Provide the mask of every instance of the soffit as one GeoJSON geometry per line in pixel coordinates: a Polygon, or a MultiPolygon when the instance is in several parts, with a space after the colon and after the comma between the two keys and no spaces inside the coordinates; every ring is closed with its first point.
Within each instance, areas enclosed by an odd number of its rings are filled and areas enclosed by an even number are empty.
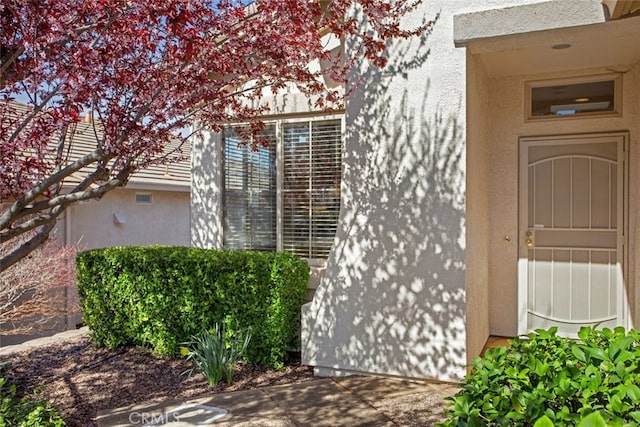
{"type": "Polygon", "coordinates": [[[464,46],[473,41],[490,39],[521,34],[526,34],[587,25],[604,22],[607,18],[606,10],[599,0],[583,0],[581,1],[543,1],[496,9],[481,10],[475,12],[459,14],[454,16],[454,42],[457,47],[464,46]]]}
{"type": "Polygon", "coordinates": [[[488,75],[493,77],[563,71],[585,68],[604,67],[634,63],[640,60],[640,16],[617,20],[563,28],[471,40],[466,42],[467,49],[473,54],[479,55],[486,69],[488,75]],[[562,44],[569,44],[569,48],[556,50],[551,47],[562,44]]]}

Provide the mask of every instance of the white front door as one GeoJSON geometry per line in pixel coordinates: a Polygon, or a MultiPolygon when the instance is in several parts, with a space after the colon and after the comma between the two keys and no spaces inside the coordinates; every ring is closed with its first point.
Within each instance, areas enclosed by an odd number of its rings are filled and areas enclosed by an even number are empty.
{"type": "Polygon", "coordinates": [[[599,324],[601,328],[625,325],[624,265],[625,181],[625,153],[626,135],[621,134],[525,138],[520,140],[520,204],[519,253],[519,333],[523,334],[539,328],[557,327],[562,335],[574,337],[581,326],[599,324]]]}

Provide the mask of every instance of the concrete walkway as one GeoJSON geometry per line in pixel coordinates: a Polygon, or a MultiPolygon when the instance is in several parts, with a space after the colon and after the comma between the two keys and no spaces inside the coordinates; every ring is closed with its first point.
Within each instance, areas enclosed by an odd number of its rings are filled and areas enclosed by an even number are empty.
{"type": "Polygon", "coordinates": [[[98,425],[103,426],[160,425],[181,426],[208,425],[217,426],[267,426],[272,427],[311,426],[432,426],[443,420],[444,397],[452,395],[459,390],[457,386],[445,383],[413,382],[377,377],[345,377],[318,379],[298,384],[267,387],[260,389],[212,395],[187,402],[177,401],[137,405],[98,413],[98,425]]]}
{"type": "Polygon", "coordinates": [[[88,327],[85,327],[69,330],[52,335],[34,339],[18,344],[0,347],[0,355],[6,355],[29,350],[39,347],[44,346],[77,337],[87,335],[88,333],[88,327]]]}

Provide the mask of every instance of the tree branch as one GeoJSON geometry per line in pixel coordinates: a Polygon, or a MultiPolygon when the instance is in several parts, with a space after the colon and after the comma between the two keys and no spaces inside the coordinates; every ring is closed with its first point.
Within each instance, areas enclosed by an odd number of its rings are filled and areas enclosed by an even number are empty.
{"type": "Polygon", "coordinates": [[[13,227],[4,232],[0,233],[0,244],[3,244],[16,237],[26,233],[34,229],[47,223],[51,220],[51,215],[40,215],[27,221],[26,221],[15,227],[13,227]]]}
{"type": "Polygon", "coordinates": [[[13,217],[30,203],[41,195],[49,188],[74,173],[90,164],[101,160],[105,158],[100,148],[96,149],[57,172],[48,177],[40,183],[36,185],[17,200],[6,210],[0,216],[0,229],[7,227],[9,223],[13,222],[13,217]]]}
{"type": "Polygon", "coordinates": [[[44,225],[42,227],[34,237],[28,240],[11,252],[0,259],[0,272],[4,271],[32,252],[47,239],[51,231],[55,225],[55,218],[64,210],[60,207],[57,211],[57,215],[44,225]]]}
{"type": "MultiPolygon", "coordinates": [[[[95,171],[88,175],[75,187],[69,193],[51,198],[43,201],[37,202],[31,205],[26,205],[11,217],[10,224],[26,216],[37,214],[42,211],[62,204],[69,205],[65,202],[70,198],[71,194],[84,191],[84,190],[97,181],[108,178],[106,167],[102,166],[97,168],[95,171]]],[[[106,157],[102,160],[106,163],[113,157],[106,157]]],[[[83,199],[79,199],[77,200],[71,200],[71,203],[83,199]]],[[[55,183],[59,185],[61,180],[55,183]]]]}
{"type": "Polygon", "coordinates": [[[130,162],[126,161],[124,166],[117,176],[98,187],[87,190],[80,193],[70,193],[65,196],[59,196],[65,198],[63,204],[62,202],[51,209],[49,221],[31,238],[11,252],[0,259],[0,272],[4,271],[8,268],[33,251],[48,238],[51,231],[55,226],[56,220],[68,205],[76,201],[89,199],[98,198],[110,191],[125,184],[130,176],[133,172],[130,162]]]}

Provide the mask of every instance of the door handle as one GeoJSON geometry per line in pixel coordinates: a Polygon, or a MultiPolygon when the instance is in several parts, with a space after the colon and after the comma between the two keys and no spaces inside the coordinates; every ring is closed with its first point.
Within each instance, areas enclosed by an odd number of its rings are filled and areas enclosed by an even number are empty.
{"type": "Polygon", "coordinates": [[[532,236],[533,238],[533,232],[531,231],[527,231],[526,234],[526,238],[525,242],[528,248],[533,246],[533,241],[532,236]]]}

